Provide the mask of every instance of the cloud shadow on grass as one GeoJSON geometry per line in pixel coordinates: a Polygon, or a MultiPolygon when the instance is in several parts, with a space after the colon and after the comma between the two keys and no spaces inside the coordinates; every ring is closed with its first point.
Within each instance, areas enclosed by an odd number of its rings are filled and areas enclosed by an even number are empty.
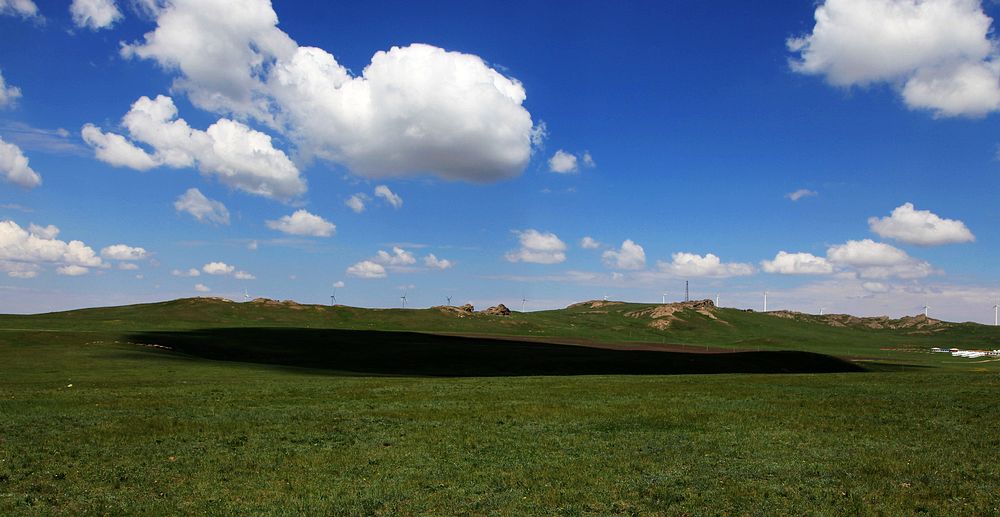
{"type": "Polygon", "coordinates": [[[637,350],[613,350],[593,347],[474,337],[448,336],[408,332],[288,328],[224,328],[171,332],[146,332],[131,334],[131,342],[164,346],[175,352],[211,360],[234,361],[368,374],[456,377],[479,376],[579,375],[646,375],[744,373],[828,373],[865,371],[860,366],[831,356],[801,351],[771,351],[710,354],[637,350]]]}

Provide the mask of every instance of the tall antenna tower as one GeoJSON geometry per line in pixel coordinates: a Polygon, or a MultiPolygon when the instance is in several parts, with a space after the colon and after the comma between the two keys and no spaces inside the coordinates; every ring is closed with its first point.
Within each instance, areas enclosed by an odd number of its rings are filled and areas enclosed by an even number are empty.
{"type": "Polygon", "coordinates": [[[685,282],[685,302],[689,302],[690,301],[689,290],[689,282],[687,279],[685,282]]]}

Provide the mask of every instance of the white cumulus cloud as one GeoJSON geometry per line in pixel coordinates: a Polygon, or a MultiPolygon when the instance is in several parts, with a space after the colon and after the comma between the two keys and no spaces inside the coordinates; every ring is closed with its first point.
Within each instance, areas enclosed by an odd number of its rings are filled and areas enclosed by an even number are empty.
{"type": "Polygon", "coordinates": [[[195,277],[200,276],[201,272],[197,269],[191,268],[185,271],[176,269],[172,270],[171,274],[174,276],[185,277],[195,277]]]}
{"type": "Polygon", "coordinates": [[[195,283],[194,289],[199,292],[210,292],[211,290],[209,287],[201,283],[197,283],[196,285],[195,283]]]}
{"type": "Polygon", "coordinates": [[[222,202],[207,198],[198,188],[190,188],[175,200],[174,205],[176,211],[188,213],[198,221],[223,225],[228,225],[230,221],[229,211],[222,202]]]}
{"type": "Polygon", "coordinates": [[[202,271],[207,274],[214,275],[228,275],[234,272],[235,268],[234,266],[221,262],[213,262],[205,264],[202,268],[202,271]]]}
{"type": "Polygon", "coordinates": [[[33,188],[41,185],[41,179],[40,175],[29,167],[29,162],[18,146],[5,142],[0,137],[0,176],[6,181],[27,188],[33,188]]]}
{"type": "Polygon", "coordinates": [[[564,262],[566,258],[566,244],[553,233],[548,232],[543,233],[533,229],[513,232],[519,237],[520,248],[509,252],[504,257],[510,262],[521,262],[541,264],[554,264],[564,262]]]}
{"type": "Polygon", "coordinates": [[[236,271],[233,276],[239,280],[255,280],[256,278],[254,275],[245,271],[236,271]]]}
{"type": "Polygon", "coordinates": [[[552,172],[564,174],[578,172],[577,157],[560,149],[559,148],[548,161],[550,171],[552,172]]]}
{"type": "Polygon", "coordinates": [[[798,56],[790,62],[793,70],[806,74],[823,75],[832,85],[845,86],[887,83],[897,88],[908,106],[913,109],[930,109],[938,116],[981,116],[1000,108],[1000,70],[996,43],[991,37],[991,20],[985,13],[979,0],[825,0],[815,11],[815,26],[809,35],[788,40],[787,47],[798,56]]]}
{"type": "Polygon", "coordinates": [[[416,260],[415,257],[409,252],[399,247],[393,247],[391,254],[383,250],[378,251],[372,261],[373,261],[379,264],[390,266],[403,266],[415,264],[416,260]]]}
{"type": "Polygon", "coordinates": [[[761,262],[761,266],[762,270],[768,273],[784,274],[789,275],[814,275],[831,274],[834,270],[833,265],[823,257],[818,257],[809,253],[790,253],[783,251],[779,251],[773,260],[766,260],[761,262]]]}
{"type": "Polygon", "coordinates": [[[3,76],[0,72],[0,108],[2,108],[13,105],[21,96],[21,90],[16,87],[7,85],[3,76]]]}
{"type": "Polygon", "coordinates": [[[276,220],[272,220],[266,221],[266,225],[270,228],[291,235],[322,237],[330,237],[335,231],[336,225],[327,221],[321,217],[310,213],[304,209],[300,209],[289,215],[284,216],[276,220]]]}
{"type": "Polygon", "coordinates": [[[835,265],[849,267],[856,271],[861,278],[880,278],[895,277],[907,279],[922,278],[934,273],[934,268],[928,263],[909,256],[906,252],[888,244],[873,241],[869,239],[848,241],[843,244],[832,246],[827,250],[827,259],[835,265]]]}
{"type": "Polygon", "coordinates": [[[868,221],[871,231],[884,238],[889,238],[910,244],[925,246],[930,246],[957,243],[975,242],[975,237],[962,221],[942,218],[927,210],[916,210],[912,203],[905,203],[893,210],[889,216],[881,218],[871,217],[868,221]]]}
{"type": "Polygon", "coordinates": [[[748,275],[753,274],[754,270],[750,264],[742,263],[723,263],[719,257],[711,253],[703,255],[681,252],[672,254],[672,261],[668,263],[660,261],[657,265],[660,271],[679,277],[704,277],[723,278],[748,275]]]}
{"type": "Polygon", "coordinates": [[[88,28],[95,30],[113,27],[114,23],[122,18],[122,14],[117,7],[114,0],[73,0],[70,6],[70,12],[74,22],[77,27],[88,28]]]}
{"type": "Polygon", "coordinates": [[[613,269],[634,270],[643,269],[646,264],[646,258],[644,250],[641,245],[637,244],[630,239],[626,239],[618,250],[613,249],[605,251],[602,255],[602,259],[606,267],[613,269]]]}
{"type": "Polygon", "coordinates": [[[382,278],[386,277],[386,272],[384,266],[369,260],[365,260],[357,263],[347,268],[346,273],[351,276],[361,278],[371,279],[376,278],[382,278]]]}
{"type": "Polygon", "coordinates": [[[580,247],[584,249],[595,249],[599,248],[601,244],[590,236],[586,236],[581,239],[580,243],[580,247]]]}
{"type": "Polygon", "coordinates": [[[454,264],[453,262],[447,259],[440,259],[433,254],[429,254],[424,257],[424,264],[428,267],[434,269],[438,269],[442,270],[451,268],[454,264]]]}
{"type": "Polygon", "coordinates": [[[134,247],[123,244],[117,244],[105,247],[101,251],[101,256],[106,259],[121,260],[140,260],[146,258],[147,252],[144,248],[138,247],[134,247]]]}
{"type": "Polygon", "coordinates": [[[60,229],[54,225],[41,226],[30,222],[28,232],[43,239],[51,240],[56,238],[60,232],[60,229]]]}
{"type": "Polygon", "coordinates": [[[579,156],[560,149],[559,148],[548,161],[549,171],[562,174],[569,174],[578,172],[581,164],[585,167],[590,168],[597,166],[588,150],[579,156]]]}
{"type": "Polygon", "coordinates": [[[77,265],[67,265],[56,268],[57,274],[65,276],[80,276],[89,273],[89,268],[77,265]]]}
{"type": "Polygon", "coordinates": [[[301,195],[306,191],[306,185],[298,169],[283,151],[274,147],[270,136],[252,129],[240,122],[223,118],[211,125],[204,131],[191,128],[185,120],[177,117],[177,109],[170,97],[160,95],[153,99],[144,96],[139,98],[123,118],[122,123],[132,140],[148,145],[154,150],[150,154],[121,135],[103,132],[89,123],[81,131],[82,138],[95,149],[95,157],[111,165],[144,170],[157,166],[166,166],[175,168],[196,167],[204,174],[213,176],[226,185],[253,194],[285,200],[301,195]]]}
{"type": "Polygon", "coordinates": [[[349,207],[353,211],[356,213],[362,213],[366,207],[365,203],[368,198],[366,194],[362,193],[358,193],[351,196],[345,201],[345,205],[349,207]]]}
{"type": "Polygon", "coordinates": [[[41,270],[40,264],[48,263],[63,267],[74,266],[66,271],[78,272],[80,268],[90,268],[104,265],[101,259],[92,248],[77,240],[66,242],[55,238],[59,230],[53,226],[43,227],[32,224],[27,231],[12,220],[2,220],[0,224],[0,271],[6,272],[10,276],[21,278],[32,278],[41,270]],[[38,233],[30,231],[33,227],[38,233]]]}
{"type": "Polygon", "coordinates": [[[37,5],[31,0],[0,0],[0,15],[18,15],[24,18],[33,17],[39,15],[37,5]]]}
{"type": "Polygon", "coordinates": [[[196,106],[219,113],[254,118],[289,135],[305,156],[315,156],[347,166],[352,172],[372,178],[429,174],[448,179],[488,182],[520,175],[531,156],[532,139],[538,132],[523,104],[527,96],[521,83],[494,70],[479,57],[419,43],[377,52],[357,76],[321,47],[301,47],[277,27],[278,17],[268,0],[245,0],[237,10],[227,0],[174,0],[157,12],[157,27],[140,41],[122,46],[123,56],[153,60],[166,70],[178,72],[173,90],[185,92],[196,106]]]}
{"type": "Polygon", "coordinates": [[[377,185],[374,191],[375,197],[383,199],[394,208],[398,209],[402,206],[403,202],[402,198],[398,195],[394,193],[385,185],[377,185]]]}

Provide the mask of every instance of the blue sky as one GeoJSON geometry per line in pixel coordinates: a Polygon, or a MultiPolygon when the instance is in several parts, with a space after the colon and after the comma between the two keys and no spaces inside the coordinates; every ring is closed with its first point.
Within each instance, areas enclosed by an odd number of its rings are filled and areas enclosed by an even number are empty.
{"type": "Polygon", "coordinates": [[[823,2],[619,3],[374,2],[317,6],[281,1],[101,0],[63,2],[0,0],[0,311],[18,313],[168,299],[185,296],[266,297],[327,304],[334,289],[341,304],[398,307],[401,292],[416,307],[453,302],[545,309],[603,296],[640,302],[682,298],[685,279],[696,297],[719,297],[723,306],[759,308],[766,289],[770,308],[862,314],[915,315],[926,304],[937,318],[991,322],[1000,276],[994,269],[1000,246],[998,229],[1000,62],[993,33],[994,4],[967,0],[827,0],[823,2]]]}

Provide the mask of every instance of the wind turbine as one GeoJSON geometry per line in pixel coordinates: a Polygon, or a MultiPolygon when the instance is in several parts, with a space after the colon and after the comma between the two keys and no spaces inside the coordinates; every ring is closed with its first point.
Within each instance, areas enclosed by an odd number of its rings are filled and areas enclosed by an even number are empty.
{"type": "Polygon", "coordinates": [[[763,308],[763,312],[767,312],[767,291],[764,291],[763,308]]]}
{"type": "Polygon", "coordinates": [[[448,296],[446,297],[447,301],[447,305],[450,306],[451,306],[451,302],[452,298],[451,296],[448,296]]]}
{"type": "Polygon", "coordinates": [[[993,308],[994,308],[995,314],[995,319],[994,326],[998,326],[999,323],[1000,325],[1000,300],[997,301],[999,302],[995,304],[993,308]]]}
{"type": "Polygon", "coordinates": [[[720,296],[718,292],[715,298],[715,306],[718,307],[719,307],[719,304],[720,296]]]}
{"type": "Polygon", "coordinates": [[[245,302],[250,300],[250,296],[249,296],[246,288],[245,287],[243,295],[244,299],[245,302]]]}
{"type": "Polygon", "coordinates": [[[923,307],[923,313],[926,319],[928,316],[928,312],[929,306],[925,305],[923,307]]]}
{"type": "Polygon", "coordinates": [[[523,296],[521,302],[522,302],[521,306],[521,310],[522,314],[524,312],[526,299],[523,296]]]}
{"type": "Polygon", "coordinates": [[[402,302],[402,308],[406,309],[406,293],[405,289],[403,293],[400,297],[400,298],[402,302]]]}
{"type": "Polygon", "coordinates": [[[825,308],[823,307],[821,307],[820,310],[819,315],[822,316],[824,315],[825,308]]]}
{"type": "Polygon", "coordinates": [[[663,292],[662,297],[662,304],[665,305],[666,303],[666,299],[667,293],[665,292],[663,292]]]}

